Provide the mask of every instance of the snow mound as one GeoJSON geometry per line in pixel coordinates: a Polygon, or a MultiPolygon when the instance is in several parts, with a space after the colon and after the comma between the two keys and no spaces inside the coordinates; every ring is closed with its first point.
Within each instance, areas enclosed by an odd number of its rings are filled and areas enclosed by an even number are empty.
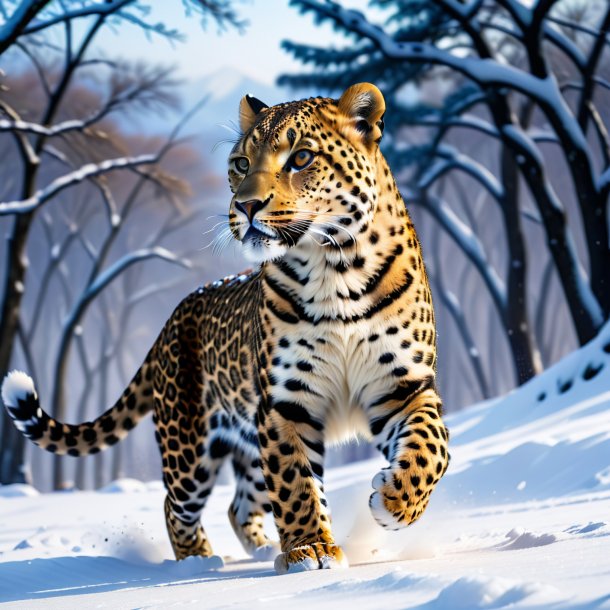
{"type": "Polygon", "coordinates": [[[610,525],[605,522],[601,521],[599,522],[590,522],[586,525],[578,525],[572,526],[566,529],[565,532],[574,535],[594,534],[595,536],[606,535],[610,534],[610,525]]]}
{"type": "Polygon", "coordinates": [[[164,485],[162,481],[160,480],[152,480],[154,481],[149,481],[145,483],[145,484],[147,491],[164,491],[164,485]]]}
{"type": "Polygon", "coordinates": [[[0,485],[0,498],[32,497],[40,495],[39,493],[35,488],[30,485],[24,484],[11,484],[9,485],[0,485]]]}
{"type": "Polygon", "coordinates": [[[473,577],[463,577],[444,588],[435,600],[430,603],[426,608],[442,610],[467,610],[501,608],[513,606],[516,604],[531,605],[547,604],[559,600],[562,596],[559,590],[553,587],[536,582],[516,582],[505,578],[473,577]]]}
{"type": "Polygon", "coordinates": [[[474,504],[520,501],[530,499],[541,499],[593,491],[602,492],[610,490],[610,468],[607,463],[610,452],[610,323],[607,323],[595,339],[526,384],[503,397],[483,403],[447,418],[451,434],[450,451],[453,457],[446,481],[440,488],[453,497],[461,497],[474,504]]]}
{"type": "Polygon", "coordinates": [[[368,594],[380,591],[399,591],[403,589],[410,589],[419,585],[425,579],[414,574],[405,572],[404,570],[398,569],[377,578],[367,580],[363,579],[348,579],[322,587],[313,591],[314,594],[348,593],[359,593],[368,594]]]}
{"type": "MultiPolygon", "coordinates": [[[[368,507],[372,479],[384,464],[383,457],[328,470],[325,487],[332,511],[334,531],[352,566],[349,571],[329,570],[275,577],[272,561],[256,563],[245,556],[226,518],[234,491],[231,485],[216,486],[201,519],[217,556],[174,562],[163,518],[163,484],[121,478],[98,492],[39,494],[32,487],[20,485],[0,487],[0,601],[15,601],[22,607],[56,607],[65,610],[87,607],[183,607],[277,609],[288,607],[357,607],[361,610],[376,610],[381,607],[435,610],[606,608],[610,599],[610,520],[610,323],[595,340],[516,391],[447,418],[451,434],[451,464],[421,519],[401,532],[385,531],[376,524],[368,507]]],[[[270,517],[265,528],[273,535],[270,517]]]]}
{"type": "Polygon", "coordinates": [[[118,479],[99,489],[98,491],[102,493],[141,493],[146,491],[149,489],[147,484],[132,478],[121,478],[123,479],[118,479]]]}
{"type": "MultiPolygon", "coordinates": [[[[567,356],[540,375],[505,396],[491,400],[465,410],[451,418],[453,434],[459,434],[462,443],[477,439],[491,441],[490,434],[498,434],[521,428],[528,423],[536,431],[547,425],[557,426],[559,432],[565,435],[565,428],[560,425],[561,421],[574,427],[572,438],[577,439],[592,432],[590,427],[581,425],[582,416],[592,417],[603,413],[605,425],[597,430],[610,436],[610,418],[607,413],[610,400],[610,321],[591,342],[567,356]]],[[[550,430],[547,439],[552,439],[554,430],[550,430]]]]}
{"type": "Polygon", "coordinates": [[[179,562],[171,560],[167,560],[163,562],[162,567],[167,573],[177,577],[185,578],[199,576],[203,573],[212,570],[218,570],[224,566],[224,560],[220,557],[215,555],[208,557],[189,557],[179,562]]]}
{"type": "Polygon", "coordinates": [[[549,545],[556,542],[561,538],[558,535],[545,533],[539,534],[527,531],[522,528],[516,528],[507,533],[508,542],[498,546],[504,550],[519,550],[549,545]]]}

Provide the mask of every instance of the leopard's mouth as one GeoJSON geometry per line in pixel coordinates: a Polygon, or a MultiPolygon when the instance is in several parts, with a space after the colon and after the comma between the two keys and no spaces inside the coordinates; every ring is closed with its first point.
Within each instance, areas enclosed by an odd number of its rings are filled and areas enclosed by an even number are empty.
{"type": "Polygon", "coordinates": [[[240,239],[246,259],[257,263],[261,263],[279,258],[285,254],[288,245],[279,233],[267,227],[260,228],[252,223],[240,239]]]}
{"type": "Polygon", "coordinates": [[[264,243],[270,241],[280,241],[280,237],[270,230],[263,227],[262,230],[253,224],[251,224],[241,239],[242,243],[250,242],[256,244],[264,243]]]}
{"type": "Polygon", "coordinates": [[[240,240],[245,249],[247,258],[258,262],[283,255],[287,248],[293,248],[307,233],[312,221],[284,222],[274,222],[272,227],[254,218],[240,240]]]}

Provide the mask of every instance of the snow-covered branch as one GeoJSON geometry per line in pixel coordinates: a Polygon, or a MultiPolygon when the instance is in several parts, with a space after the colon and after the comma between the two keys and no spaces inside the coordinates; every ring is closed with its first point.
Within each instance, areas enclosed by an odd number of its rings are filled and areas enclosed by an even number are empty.
{"type": "Polygon", "coordinates": [[[87,179],[104,174],[111,171],[157,163],[159,155],[146,154],[135,157],[124,157],[106,160],[99,163],[93,163],[87,164],[76,170],[57,178],[44,188],[39,190],[31,197],[25,200],[0,203],[0,216],[12,214],[22,214],[31,212],[67,188],[80,183],[87,179]]]}
{"type": "Polygon", "coordinates": [[[356,33],[372,41],[388,58],[420,63],[424,62],[449,67],[462,74],[482,86],[505,87],[546,100],[548,93],[541,80],[519,69],[492,61],[454,55],[429,43],[421,42],[404,42],[396,41],[382,29],[370,23],[360,12],[344,8],[335,2],[322,2],[318,0],[298,0],[298,5],[307,10],[314,10],[317,14],[332,20],[349,31],[356,33]]]}
{"type": "Polygon", "coordinates": [[[452,128],[458,128],[471,129],[482,133],[491,137],[497,138],[501,137],[498,131],[491,123],[473,115],[464,115],[462,116],[452,116],[448,118],[433,116],[424,116],[420,118],[415,118],[408,124],[425,127],[436,127],[442,130],[443,134],[447,132],[452,128]]]}
{"type": "MultiPolygon", "coordinates": [[[[567,151],[579,156],[579,159],[590,172],[593,166],[586,139],[578,123],[565,102],[553,75],[546,75],[539,77],[514,67],[501,63],[490,58],[456,56],[427,42],[401,42],[396,40],[380,28],[370,23],[360,12],[346,9],[335,2],[322,2],[318,0],[298,0],[297,4],[304,10],[313,10],[319,16],[333,21],[348,31],[355,33],[371,41],[390,59],[410,62],[436,64],[448,67],[465,76],[482,87],[491,87],[498,89],[514,90],[527,96],[538,104],[549,119],[567,151]]],[[[519,3],[507,1],[506,7],[513,11],[523,27],[532,21],[531,11],[519,3]]]]}
{"type": "Polygon", "coordinates": [[[610,166],[600,175],[598,182],[598,187],[601,192],[608,193],[610,189],[610,166]]]}
{"type": "Polygon", "coordinates": [[[0,56],[16,40],[24,29],[48,3],[48,0],[24,0],[17,5],[13,13],[5,22],[0,25],[0,56]]]}
{"type": "MultiPolygon", "coordinates": [[[[39,164],[40,161],[38,156],[27,137],[22,133],[12,131],[14,137],[25,165],[35,166],[39,164]]],[[[6,121],[6,119],[0,119],[0,126],[3,122],[18,122],[20,118],[16,111],[6,102],[4,100],[0,100],[0,111],[10,118],[10,121],[6,121]]]]}
{"type": "Polygon", "coordinates": [[[464,154],[459,152],[452,147],[447,145],[441,145],[435,150],[435,155],[443,160],[430,168],[420,176],[418,183],[419,188],[426,190],[438,179],[452,169],[456,168],[469,175],[480,183],[492,196],[497,201],[502,203],[504,198],[504,188],[494,174],[481,164],[464,154]]]}
{"type": "Polygon", "coordinates": [[[55,380],[52,398],[52,409],[54,414],[63,416],[62,411],[63,380],[71,341],[73,335],[89,305],[109,284],[133,265],[141,261],[153,259],[158,259],[187,268],[191,266],[190,261],[179,257],[162,247],[154,247],[137,250],[124,256],[92,278],[74,305],[72,309],[64,321],[57,356],[53,378],[55,380]]]}
{"type": "Polygon", "coordinates": [[[473,264],[483,279],[498,310],[504,313],[507,303],[506,287],[487,258],[484,247],[480,240],[443,200],[431,194],[422,195],[412,197],[407,197],[408,203],[415,203],[420,205],[437,219],[439,223],[456,243],[473,264]]]}
{"type": "Polygon", "coordinates": [[[71,131],[84,129],[93,121],[85,120],[68,120],[53,126],[48,127],[35,123],[19,120],[12,120],[0,119],[0,132],[17,132],[41,135],[48,137],[53,137],[71,131]]]}
{"type": "Polygon", "coordinates": [[[87,289],[83,296],[83,300],[87,302],[91,300],[111,282],[129,267],[136,263],[141,261],[155,258],[187,268],[191,268],[191,263],[186,259],[181,258],[163,247],[158,247],[140,249],[125,255],[100,274],[87,289]]]}

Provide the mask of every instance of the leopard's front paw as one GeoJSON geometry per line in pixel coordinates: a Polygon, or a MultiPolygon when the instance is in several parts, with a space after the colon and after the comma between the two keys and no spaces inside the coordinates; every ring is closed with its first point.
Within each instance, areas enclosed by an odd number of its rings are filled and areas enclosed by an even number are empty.
{"type": "Polygon", "coordinates": [[[397,530],[405,527],[419,518],[427,506],[431,490],[427,481],[422,481],[421,475],[410,475],[402,471],[394,472],[390,469],[384,469],[375,476],[372,482],[372,486],[376,491],[370,496],[369,505],[374,518],[382,527],[392,530],[397,530]]]}
{"type": "Polygon", "coordinates": [[[321,569],[347,568],[348,564],[347,560],[341,548],[337,545],[319,542],[308,545],[303,545],[282,553],[275,558],[275,569],[278,574],[293,573],[321,569]]]}

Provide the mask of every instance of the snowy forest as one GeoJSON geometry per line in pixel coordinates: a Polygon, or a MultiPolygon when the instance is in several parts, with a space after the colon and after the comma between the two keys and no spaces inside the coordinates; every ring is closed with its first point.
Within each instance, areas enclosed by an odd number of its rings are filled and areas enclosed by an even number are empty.
{"type": "MultiPolygon", "coordinates": [[[[562,534],[520,531],[505,517],[500,526],[482,511],[488,538],[476,541],[471,513],[456,516],[466,533],[451,550],[534,549],[563,540],[569,558],[580,536],[609,536],[607,511],[610,491],[610,227],[610,3],[606,0],[258,0],[231,0],[0,0],[0,380],[12,369],[29,371],[51,416],[66,422],[90,421],[110,406],[132,377],[176,304],[196,287],[249,266],[236,246],[215,240],[231,196],[226,181],[226,157],[235,138],[239,99],[248,92],[270,104],[317,95],[336,98],[354,82],[374,82],[386,97],[385,129],[381,145],[419,234],[433,296],[438,334],[438,380],[456,447],[444,498],[447,505],[464,491],[482,504],[555,501],[586,490],[591,516],[557,522],[562,534]],[[239,71],[224,65],[222,52],[189,59],[206,71],[188,77],[173,53],[194,43],[181,29],[188,21],[211,46],[233,35],[245,60],[239,71]],[[248,69],[249,38],[257,27],[266,29],[283,64],[267,83],[248,69]],[[525,487],[524,464],[539,464],[538,488],[525,487]],[[272,24],[274,9],[290,14],[290,28],[272,24]],[[110,36],[123,41],[115,54],[110,36]],[[574,435],[565,421],[580,422],[574,435]],[[125,52],[129,40],[139,54],[125,52]],[[161,45],[166,60],[156,62],[161,45]]],[[[78,460],[43,453],[21,436],[2,406],[0,410],[0,487],[57,491],[109,489],[116,480],[153,481],[139,490],[141,499],[158,492],[160,460],[149,420],[108,452],[78,460]]],[[[423,579],[408,572],[371,572],[378,585],[361,588],[363,608],[375,608],[374,590],[384,591],[391,607],[400,607],[479,608],[536,603],[540,607],[595,607],[610,594],[600,582],[590,583],[591,597],[569,606],[576,598],[524,584],[542,556],[527,557],[516,582],[423,579]],[[418,582],[431,596],[399,597],[418,582]]],[[[347,482],[347,497],[360,500],[358,462],[376,459],[374,449],[363,443],[339,447],[327,458],[347,482]]],[[[371,544],[376,554],[385,542],[388,560],[424,559],[440,570],[423,547],[429,530],[424,523],[412,539],[400,538],[413,549],[406,555],[389,536],[371,544]]],[[[126,567],[130,583],[144,577],[125,554],[109,567],[109,580],[126,567]]],[[[360,512],[351,515],[336,490],[337,513],[359,530],[360,512]]],[[[152,584],[195,577],[188,571],[153,574],[152,584]]],[[[6,577],[21,578],[15,549],[6,577]]],[[[320,594],[313,583],[306,586],[309,604],[320,594]]],[[[352,554],[367,562],[373,557],[356,545],[352,554]]],[[[338,594],[338,581],[327,580],[329,599],[338,594]]],[[[88,577],[56,586],[89,586],[88,577]]],[[[24,601],[16,585],[7,601],[24,601]]],[[[544,515],[528,525],[544,529],[544,515]]],[[[564,578],[559,572],[552,585],[558,588],[564,578]]],[[[270,590],[279,599],[291,592],[270,590]]],[[[433,524],[443,511],[433,508],[433,524]]]]}
{"type": "MultiPolygon", "coordinates": [[[[516,2],[373,2],[371,8],[387,25],[375,28],[364,14],[329,2],[297,2],[293,10],[330,22],[339,31],[326,48],[285,39],[282,48],[303,63],[300,70],[278,76],[279,96],[336,95],[356,80],[373,81],[384,91],[387,106],[384,148],[420,234],[433,289],[439,328],[439,375],[449,411],[504,393],[530,379],[573,349],[595,337],[610,312],[607,200],[610,187],[610,143],[607,132],[610,75],[604,57],[610,12],[604,2],[543,2],[525,16],[516,2]]],[[[225,190],[222,165],[209,160],[210,150],[219,140],[202,143],[180,139],[190,124],[206,121],[206,89],[185,108],[185,91],[170,68],[112,59],[96,47],[96,35],[105,28],[143,29],[153,45],[166,38],[179,44],[181,34],[172,25],[147,20],[146,5],[134,2],[68,6],[14,2],[4,8],[0,146],[2,151],[0,220],[3,234],[0,374],[15,366],[32,372],[44,396],[51,396],[50,412],[61,420],[81,421],[100,412],[123,389],[175,302],[199,284],[246,266],[237,250],[218,256],[208,247],[225,190]],[[128,127],[138,113],[160,123],[155,134],[144,135],[128,127]]],[[[133,474],[136,440],[130,439],[110,456],[98,456],[63,474],[61,457],[53,465],[53,486],[101,484],[122,474],[133,474]]],[[[2,411],[0,482],[24,481],[50,461],[49,456],[30,454],[36,468],[25,470],[26,445],[2,411]]],[[[248,29],[237,4],[188,2],[183,7],[203,22],[202,36],[218,35],[213,29],[248,29]]],[[[225,109],[224,124],[236,121],[237,106],[225,109]]]]}

